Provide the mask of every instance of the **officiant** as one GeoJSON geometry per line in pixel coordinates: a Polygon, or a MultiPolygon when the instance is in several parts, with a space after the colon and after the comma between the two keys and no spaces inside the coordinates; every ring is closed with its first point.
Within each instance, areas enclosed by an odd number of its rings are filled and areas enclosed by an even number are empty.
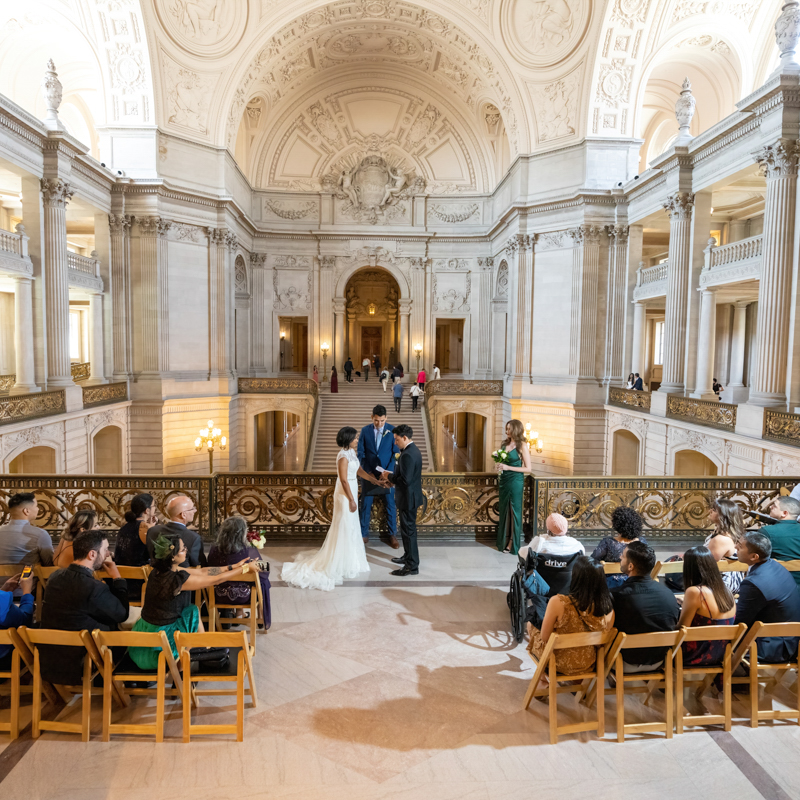
{"type": "MultiPolygon", "coordinates": [[[[393,471],[396,457],[400,452],[395,443],[393,433],[393,426],[387,423],[387,411],[383,405],[376,405],[372,411],[372,423],[361,429],[357,454],[363,470],[379,478],[382,470],[393,471]]],[[[394,488],[381,487],[361,479],[360,522],[364,544],[368,543],[371,511],[374,497],[383,497],[386,506],[390,547],[396,549],[400,548],[396,533],[397,516],[394,495],[394,488]]]]}

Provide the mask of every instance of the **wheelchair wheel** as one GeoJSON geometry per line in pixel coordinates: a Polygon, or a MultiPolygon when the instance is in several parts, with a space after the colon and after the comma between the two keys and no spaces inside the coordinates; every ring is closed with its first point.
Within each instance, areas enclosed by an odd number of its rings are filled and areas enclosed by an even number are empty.
{"type": "Polygon", "coordinates": [[[522,576],[518,571],[511,576],[510,589],[507,595],[507,600],[510,611],[512,631],[518,643],[522,641],[524,634],[524,627],[526,602],[525,595],[522,583],[522,576]]]}

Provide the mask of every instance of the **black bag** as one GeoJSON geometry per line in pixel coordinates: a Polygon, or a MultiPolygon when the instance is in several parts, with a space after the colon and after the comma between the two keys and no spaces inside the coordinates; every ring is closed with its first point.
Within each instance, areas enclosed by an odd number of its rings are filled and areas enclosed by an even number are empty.
{"type": "Polygon", "coordinates": [[[190,661],[198,664],[198,672],[215,673],[223,671],[227,669],[230,663],[230,652],[229,648],[210,647],[212,648],[194,648],[190,650],[190,661]]]}

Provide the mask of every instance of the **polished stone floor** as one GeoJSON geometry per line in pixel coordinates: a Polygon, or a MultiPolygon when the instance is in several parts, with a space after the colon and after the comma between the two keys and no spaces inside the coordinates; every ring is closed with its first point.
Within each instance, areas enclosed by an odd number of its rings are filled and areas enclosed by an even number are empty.
{"type": "MultiPolygon", "coordinates": [[[[511,638],[505,594],[514,559],[480,544],[423,547],[420,576],[403,580],[389,576],[391,550],[381,542],[368,545],[372,573],[331,593],[297,590],[279,583],[280,564],[296,552],[295,548],[268,548],[265,552],[273,567],[273,629],[258,638],[256,664],[259,707],[247,710],[244,744],[223,736],[184,744],[180,740],[180,708],[172,707],[164,744],[118,736],[108,745],[99,741],[100,714],[94,714],[94,738],[87,745],[70,735],[48,734],[33,743],[29,729],[12,745],[0,733],[0,789],[6,797],[99,800],[103,798],[191,800],[276,797],[309,800],[365,800],[375,798],[413,800],[614,799],[686,798],[690,800],[783,800],[800,797],[800,726],[780,723],[751,730],[743,719],[748,707],[737,699],[733,732],[696,729],[667,741],[662,734],[642,735],[619,745],[614,739],[615,699],[606,698],[608,735],[602,741],[589,734],[566,736],[555,747],[548,744],[547,706],[535,700],[528,712],[520,709],[532,666],[526,651],[511,638]]],[[[625,721],[658,719],[663,709],[657,698],[647,707],[633,697],[625,721]]],[[[203,722],[219,722],[230,718],[228,697],[202,703],[203,722]]],[[[585,711],[570,699],[563,700],[562,722],[577,721],[585,711]]],[[[141,697],[127,714],[140,720],[152,715],[152,707],[141,697]]]]}

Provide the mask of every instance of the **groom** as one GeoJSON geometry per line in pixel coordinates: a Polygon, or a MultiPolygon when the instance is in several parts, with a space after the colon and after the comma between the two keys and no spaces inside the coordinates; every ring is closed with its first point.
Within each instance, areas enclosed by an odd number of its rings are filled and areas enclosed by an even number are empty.
{"type": "MultiPolygon", "coordinates": [[[[379,479],[380,475],[375,468],[379,466],[385,469],[394,469],[395,455],[400,454],[393,437],[393,426],[386,422],[386,408],[382,405],[376,405],[372,411],[372,424],[362,428],[359,439],[357,453],[362,469],[379,479]]],[[[363,542],[368,544],[370,517],[375,491],[373,485],[361,480],[361,511],[360,520],[363,542]]],[[[396,512],[394,490],[384,485],[383,489],[389,491],[385,495],[389,534],[389,543],[392,548],[399,549],[399,543],[396,536],[396,512]]]]}
{"type": "Polygon", "coordinates": [[[394,467],[394,472],[385,471],[381,475],[381,486],[395,485],[402,538],[405,552],[401,558],[395,558],[391,561],[402,565],[400,569],[393,571],[392,575],[398,576],[417,575],[419,571],[419,557],[416,522],[418,509],[425,503],[421,480],[422,458],[419,449],[413,442],[413,429],[404,423],[394,428],[394,437],[396,445],[402,452],[394,467]]]}

